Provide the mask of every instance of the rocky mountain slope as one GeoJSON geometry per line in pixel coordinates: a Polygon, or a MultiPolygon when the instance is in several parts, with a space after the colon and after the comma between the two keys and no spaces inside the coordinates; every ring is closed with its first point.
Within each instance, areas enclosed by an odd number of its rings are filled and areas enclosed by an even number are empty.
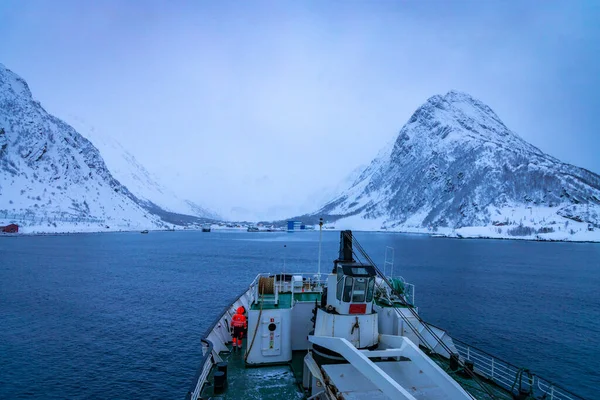
{"type": "Polygon", "coordinates": [[[329,220],[338,220],[337,227],[347,226],[406,231],[455,233],[460,235],[500,237],[513,236],[585,240],[593,230],[600,228],[600,176],[587,170],[564,163],[544,153],[507,128],[490,107],[464,93],[452,91],[444,95],[433,96],[415,112],[400,132],[394,144],[383,149],[378,156],[345,191],[328,202],[311,216],[325,215],[329,220]]]}
{"type": "Polygon", "coordinates": [[[63,121],[47,113],[39,103],[33,99],[27,83],[0,63],[0,223],[18,222],[25,232],[72,231],[158,228],[166,226],[159,216],[163,210],[154,210],[133,194],[110,173],[99,152],[91,143],[63,121]]]}

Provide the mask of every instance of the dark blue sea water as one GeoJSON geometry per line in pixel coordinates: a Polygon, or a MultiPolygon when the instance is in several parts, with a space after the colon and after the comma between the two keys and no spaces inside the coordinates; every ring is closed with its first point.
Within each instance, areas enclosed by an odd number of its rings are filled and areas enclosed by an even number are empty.
{"type": "MultiPolygon", "coordinates": [[[[183,232],[91,234],[0,238],[0,398],[12,399],[115,398],[182,399],[191,385],[201,353],[200,340],[204,331],[230,301],[246,287],[258,272],[282,271],[285,258],[286,271],[316,271],[318,233],[183,232]]],[[[396,271],[416,285],[416,300],[423,318],[449,331],[452,335],[518,365],[527,367],[591,400],[598,397],[596,389],[600,383],[600,245],[511,241],[438,239],[424,236],[376,233],[354,233],[376,262],[383,264],[386,245],[396,248],[396,271]]],[[[339,232],[324,232],[323,270],[330,269],[338,247],[339,232]]]]}

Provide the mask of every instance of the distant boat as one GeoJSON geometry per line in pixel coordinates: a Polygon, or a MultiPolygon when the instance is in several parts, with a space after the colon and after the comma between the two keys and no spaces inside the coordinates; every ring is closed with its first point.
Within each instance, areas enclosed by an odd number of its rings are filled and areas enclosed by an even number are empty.
{"type": "Polygon", "coordinates": [[[211,232],[211,226],[210,224],[206,224],[202,226],[202,232],[211,232]]]}
{"type": "Polygon", "coordinates": [[[259,232],[259,228],[254,226],[251,226],[247,228],[247,231],[250,232],[259,232]]]}
{"type": "Polygon", "coordinates": [[[150,232],[147,230],[142,230],[141,233],[143,234],[147,234],[150,232]]]}

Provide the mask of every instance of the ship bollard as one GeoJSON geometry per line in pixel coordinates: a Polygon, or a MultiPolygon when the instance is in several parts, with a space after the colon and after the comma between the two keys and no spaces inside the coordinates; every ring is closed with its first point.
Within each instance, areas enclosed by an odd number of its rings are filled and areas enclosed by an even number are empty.
{"type": "Polygon", "coordinates": [[[459,355],[455,353],[453,353],[450,355],[450,359],[449,366],[451,371],[457,371],[459,368],[459,355]]]}
{"type": "Polygon", "coordinates": [[[474,362],[471,360],[465,360],[464,365],[464,371],[467,377],[468,376],[469,377],[473,376],[474,372],[474,362]]]}
{"type": "Polygon", "coordinates": [[[220,362],[218,363],[217,364],[217,371],[220,371],[224,373],[224,375],[225,385],[227,382],[227,372],[228,366],[227,362],[220,362]]]}
{"type": "Polygon", "coordinates": [[[220,371],[216,371],[213,376],[214,380],[214,392],[217,393],[221,393],[224,391],[225,387],[225,376],[224,372],[220,371]]]}

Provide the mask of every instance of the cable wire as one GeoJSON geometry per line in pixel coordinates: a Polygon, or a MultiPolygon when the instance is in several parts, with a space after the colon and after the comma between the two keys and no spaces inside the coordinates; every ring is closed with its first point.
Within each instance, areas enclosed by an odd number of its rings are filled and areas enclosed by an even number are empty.
{"type": "MultiPolygon", "coordinates": [[[[345,231],[344,230],[343,235],[352,242],[352,253],[359,258],[354,249],[357,248],[361,256],[366,260],[369,265],[373,266],[377,274],[386,284],[395,296],[396,295],[399,299],[401,304],[406,307],[443,349],[450,355],[455,354],[438,336],[431,328],[418,314],[414,309],[404,298],[401,294],[396,291],[390,281],[382,272],[366,252],[362,246],[354,237],[354,236],[345,231]]],[[[473,380],[477,382],[482,389],[486,392],[491,399],[495,399],[494,394],[481,381],[470,368],[465,368],[463,363],[463,369],[473,380]]],[[[433,353],[433,348],[428,347],[428,342],[423,340],[419,332],[392,301],[391,305],[419,338],[433,353]]],[[[459,367],[461,362],[459,358],[459,367]]]]}

